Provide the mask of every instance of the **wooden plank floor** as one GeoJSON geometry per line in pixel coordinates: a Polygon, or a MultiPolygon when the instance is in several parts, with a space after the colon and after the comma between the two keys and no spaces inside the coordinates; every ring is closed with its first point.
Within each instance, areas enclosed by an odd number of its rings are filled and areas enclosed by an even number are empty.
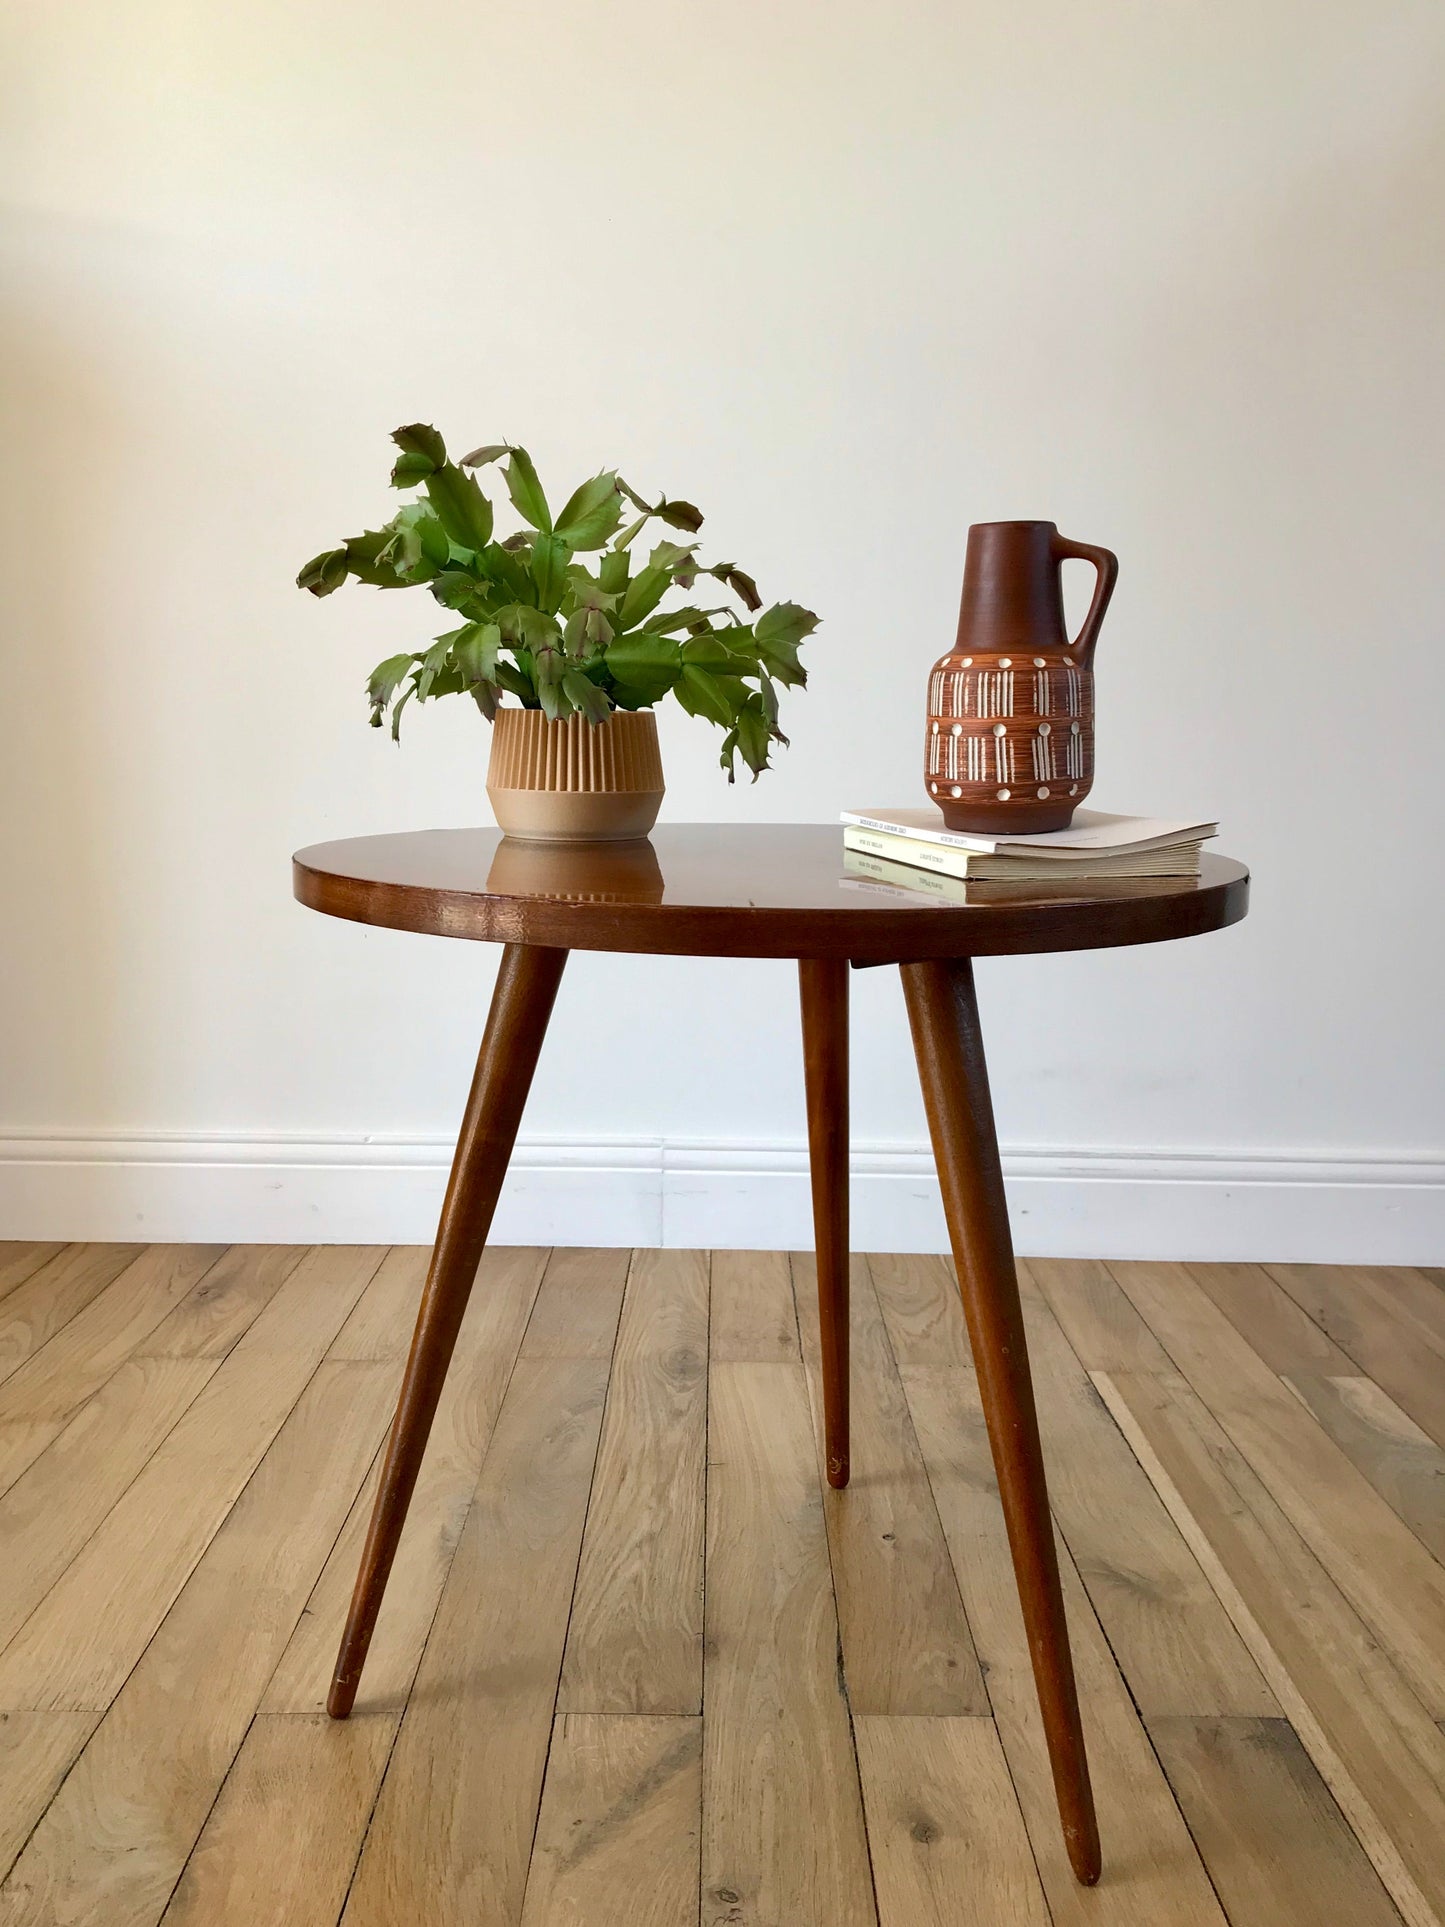
{"type": "Polygon", "coordinates": [[[1424,1270],[1024,1261],[1020,1272],[1105,1855],[1099,1888],[1077,1888],[1064,1859],[977,1392],[950,1267],[937,1257],[853,1261],[854,1483],[843,1495],[824,1485],[812,1259],[781,1254],[495,1250],[484,1259],[353,1719],[332,1724],[323,1701],[426,1260],[414,1249],[83,1246],[0,1244],[0,1927],[411,1927],[1283,1927],[1445,1927],[1445,1280],[1424,1270]]]}

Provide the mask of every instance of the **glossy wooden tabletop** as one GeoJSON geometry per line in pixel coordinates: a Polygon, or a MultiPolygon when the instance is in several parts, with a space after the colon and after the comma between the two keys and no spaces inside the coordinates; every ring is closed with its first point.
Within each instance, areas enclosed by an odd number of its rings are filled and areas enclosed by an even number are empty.
{"type": "Polygon", "coordinates": [[[551,847],[505,839],[494,828],[444,829],[341,840],[304,849],[294,857],[294,894],[311,908],[356,921],[431,934],[572,949],[731,956],[836,957],[878,962],[1105,947],[1167,940],[1222,928],[1245,916],[1249,873],[1230,858],[1206,857],[1199,879],[1102,880],[1041,885],[970,883],[964,905],[920,893],[916,899],[845,874],[841,830],[837,825],[662,825],[648,839],[632,843],[551,847]]]}

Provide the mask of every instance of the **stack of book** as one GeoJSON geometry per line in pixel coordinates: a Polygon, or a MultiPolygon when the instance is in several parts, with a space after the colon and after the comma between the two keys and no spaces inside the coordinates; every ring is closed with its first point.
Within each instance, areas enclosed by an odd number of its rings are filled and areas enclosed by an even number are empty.
{"type": "Polygon", "coordinates": [[[1078,809],[1068,829],[1039,834],[994,836],[947,830],[937,808],[843,811],[844,880],[966,900],[962,886],[974,882],[1071,885],[1089,879],[1131,879],[1198,876],[1202,844],[1217,833],[1218,823],[1173,821],[1078,809]]]}

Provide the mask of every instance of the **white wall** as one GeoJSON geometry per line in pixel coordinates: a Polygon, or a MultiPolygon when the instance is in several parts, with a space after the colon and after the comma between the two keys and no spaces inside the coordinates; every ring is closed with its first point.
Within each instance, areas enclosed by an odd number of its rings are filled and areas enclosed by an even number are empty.
{"type": "MultiPolygon", "coordinates": [[[[1099,651],[1101,807],[1218,814],[1257,878],[1246,925],[1187,945],[982,966],[998,1104],[1024,1249],[1426,1260],[1445,1244],[1441,1079],[1442,528],[1442,116],[1445,15],[1436,0],[1099,0],[715,5],[237,0],[21,0],[3,27],[5,501],[0,1235],[427,1236],[495,960],[488,951],[327,922],[289,900],[289,850],[343,833],[484,819],[485,730],[467,705],[413,713],[401,752],[366,728],[360,682],[375,659],[430,633],[425,605],[354,588],[320,605],[290,586],[303,558],[386,510],[387,431],[430,418],[459,444],[512,436],[562,479],[605,465],[703,504],[714,549],[823,613],[810,691],[787,705],[794,748],[757,788],[726,789],[706,726],[664,715],[671,819],[828,821],[848,802],[915,798],[925,669],[951,638],[968,522],[1035,515],[1120,552],[1122,577],[1099,651]]],[[[794,989],[788,966],[578,957],[564,988],[503,1227],[512,1236],[773,1242],[807,1236],[794,989]]],[[[856,983],[854,1085],[860,1243],[939,1241],[897,983],[880,971],[856,983]]]]}

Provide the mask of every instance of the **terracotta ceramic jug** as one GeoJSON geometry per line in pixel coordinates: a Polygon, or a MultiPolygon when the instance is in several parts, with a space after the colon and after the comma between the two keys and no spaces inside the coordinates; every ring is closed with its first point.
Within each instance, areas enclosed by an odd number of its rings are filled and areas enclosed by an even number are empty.
{"type": "Polygon", "coordinates": [[[1052,522],[983,523],[970,527],[956,643],[930,673],[925,762],[926,793],[941,807],[947,828],[993,834],[1064,829],[1093,783],[1093,657],[1097,635],[1117,578],[1117,557],[1102,547],[1064,539],[1052,522]],[[1077,557],[1093,563],[1098,575],[1091,606],[1077,636],[1070,642],[1065,625],[1060,579],[1062,560],[1077,557]]]}

